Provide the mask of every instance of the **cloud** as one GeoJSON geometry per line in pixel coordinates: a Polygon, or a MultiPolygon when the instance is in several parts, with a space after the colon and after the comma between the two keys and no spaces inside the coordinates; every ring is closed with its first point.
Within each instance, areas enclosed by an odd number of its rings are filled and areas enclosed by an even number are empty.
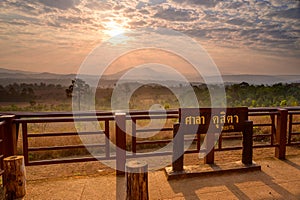
{"type": "Polygon", "coordinates": [[[294,19],[299,20],[300,18],[300,7],[296,7],[298,8],[293,8],[286,10],[281,11],[272,13],[273,16],[276,16],[285,18],[290,19],[294,19]]]}
{"type": "Polygon", "coordinates": [[[222,47],[234,49],[257,51],[261,53],[283,56],[290,56],[299,57],[300,45],[300,8],[296,1],[264,0],[224,0],[220,1],[214,0],[126,0],[119,1],[111,0],[25,0],[21,1],[9,0],[1,0],[0,5],[1,9],[0,18],[0,39],[12,41],[5,45],[18,52],[17,47],[26,47],[34,49],[40,45],[46,43],[55,47],[66,49],[71,49],[75,47],[92,49],[98,42],[106,39],[104,34],[105,24],[110,21],[120,22],[125,28],[152,28],[161,27],[173,29],[184,33],[202,43],[208,48],[214,49],[222,47]]]}
{"type": "Polygon", "coordinates": [[[189,4],[190,6],[190,4],[195,5],[209,7],[214,7],[220,2],[217,0],[175,0],[173,1],[181,4],[187,4],[185,5],[189,4]]]}
{"type": "Polygon", "coordinates": [[[194,11],[185,9],[178,9],[170,7],[166,8],[160,8],[154,16],[155,18],[159,18],[171,21],[193,21],[197,19],[197,17],[194,11]]]}
{"type": "Polygon", "coordinates": [[[248,26],[252,26],[253,28],[254,24],[252,23],[247,21],[247,20],[239,18],[235,18],[228,20],[226,23],[234,25],[243,26],[243,27],[248,26]]]}
{"type": "Polygon", "coordinates": [[[72,8],[73,8],[80,3],[80,0],[38,0],[39,2],[44,4],[44,5],[60,9],[65,10],[72,8]]]}
{"type": "Polygon", "coordinates": [[[135,21],[129,22],[129,25],[132,27],[144,27],[147,23],[147,22],[140,20],[139,21],[135,21]]]}

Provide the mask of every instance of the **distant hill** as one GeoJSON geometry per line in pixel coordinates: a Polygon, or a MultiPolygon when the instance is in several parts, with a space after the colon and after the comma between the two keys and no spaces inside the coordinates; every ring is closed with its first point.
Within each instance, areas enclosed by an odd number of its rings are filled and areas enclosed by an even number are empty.
{"type": "Polygon", "coordinates": [[[74,74],[64,75],[60,74],[48,73],[38,73],[25,71],[4,69],[0,68],[0,85],[6,85],[16,83],[29,83],[27,84],[34,83],[39,83],[43,82],[47,84],[55,84],[68,85],[75,76],[74,74]]]}
{"type": "MultiPolygon", "coordinates": [[[[76,78],[76,74],[58,74],[45,72],[41,73],[17,70],[12,70],[0,68],[0,85],[6,85],[16,83],[39,83],[43,82],[47,84],[60,84],[64,86],[70,85],[72,79],[76,78]]],[[[122,77],[126,80],[132,82],[138,82],[147,80],[151,83],[151,80],[160,80],[160,82],[168,83],[172,85],[183,83],[178,77],[175,72],[170,72],[165,69],[160,70],[159,68],[146,68],[136,69],[133,73],[129,73],[124,76],[125,70],[114,74],[108,75],[102,77],[103,82],[101,82],[103,88],[107,85],[110,86],[122,77]]],[[[237,83],[246,82],[250,84],[266,84],[271,85],[277,83],[285,83],[300,82],[300,75],[224,75],[222,76],[224,83],[228,84],[232,84],[237,83]]],[[[194,83],[202,83],[205,81],[201,78],[196,78],[190,75],[187,77],[187,79],[194,83]]],[[[91,82],[98,82],[98,77],[94,75],[84,75],[85,78],[91,82]]],[[[206,79],[213,83],[216,77],[206,77],[206,79]]]]}
{"type": "Polygon", "coordinates": [[[300,82],[300,75],[223,75],[222,77],[224,82],[228,84],[232,83],[236,83],[247,82],[247,83],[256,85],[263,84],[272,85],[278,83],[296,83],[300,82]]]}
{"type": "Polygon", "coordinates": [[[0,73],[13,74],[17,73],[28,74],[33,74],[37,72],[31,72],[19,70],[12,70],[8,69],[0,68],[0,73]]]}

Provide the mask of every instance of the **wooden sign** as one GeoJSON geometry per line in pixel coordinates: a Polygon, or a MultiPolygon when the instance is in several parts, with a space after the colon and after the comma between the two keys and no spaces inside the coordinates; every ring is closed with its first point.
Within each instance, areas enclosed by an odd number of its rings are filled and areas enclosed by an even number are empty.
{"type": "Polygon", "coordinates": [[[179,117],[181,129],[185,134],[206,133],[209,131],[220,132],[226,132],[243,131],[244,127],[244,122],[248,120],[248,107],[239,107],[235,108],[179,108],[179,117]]]}

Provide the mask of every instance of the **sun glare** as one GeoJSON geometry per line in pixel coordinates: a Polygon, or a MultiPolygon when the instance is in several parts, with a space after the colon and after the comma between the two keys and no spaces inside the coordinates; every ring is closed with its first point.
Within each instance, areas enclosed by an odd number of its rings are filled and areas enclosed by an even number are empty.
{"type": "Polygon", "coordinates": [[[125,28],[120,24],[116,22],[112,21],[108,22],[105,25],[105,32],[104,30],[105,34],[106,34],[111,37],[113,37],[124,33],[125,32],[125,28]]]}

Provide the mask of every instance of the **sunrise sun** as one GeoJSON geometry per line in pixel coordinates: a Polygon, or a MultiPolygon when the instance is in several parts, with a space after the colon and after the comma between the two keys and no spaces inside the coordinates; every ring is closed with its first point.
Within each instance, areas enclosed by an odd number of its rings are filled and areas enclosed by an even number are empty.
{"type": "Polygon", "coordinates": [[[105,31],[104,31],[108,36],[113,37],[124,33],[125,31],[125,29],[123,25],[118,23],[114,21],[110,21],[110,22],[105,23],[105,31]]]}

